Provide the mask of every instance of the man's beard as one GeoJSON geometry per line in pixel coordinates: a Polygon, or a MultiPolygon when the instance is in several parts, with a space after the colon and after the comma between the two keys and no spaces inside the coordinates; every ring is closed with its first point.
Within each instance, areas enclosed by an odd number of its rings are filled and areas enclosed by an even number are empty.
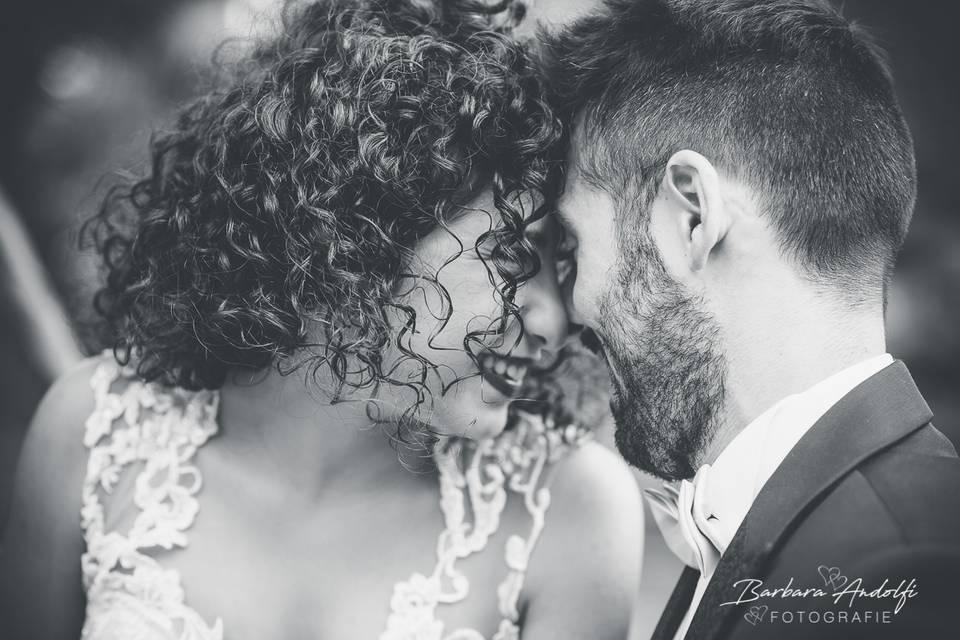
{"type": "Polygon", "coordinates": [[[705,450],[717,431],[722,406],[726,365],[719,343],[719,329],[711,316],[698,308],[697,302],[669,277],[653,248],[648,246],[642,259],[633,263],[629,274],[621,267],[619,277],[620,291],[606,291],[602,303],[598,329],[612,370],[613,394],[611,409],[616,422],[615,441],[622,456],[631,464],[660,478],[672,480],[692,477],[703,458],[705,450]]]}

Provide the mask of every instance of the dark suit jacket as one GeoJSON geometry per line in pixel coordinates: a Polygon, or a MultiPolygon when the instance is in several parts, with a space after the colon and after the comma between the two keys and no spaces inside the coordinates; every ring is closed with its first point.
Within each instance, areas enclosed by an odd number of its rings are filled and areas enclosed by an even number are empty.
{"type": "MultiPolygon", "coordinates": [[[[960,461],[953,446],[930,422],[932,415],[903,363],[896,361],[855,388],[827,412],[802,438],[763,487],[719,563],[694,616],[686,637],[693,640],[748,638],[960,638],[960,461]]],[[[684,570],[653,636],[656,640],[671,640],[687,609],[699,576],[695,569],[684,570]]]]}

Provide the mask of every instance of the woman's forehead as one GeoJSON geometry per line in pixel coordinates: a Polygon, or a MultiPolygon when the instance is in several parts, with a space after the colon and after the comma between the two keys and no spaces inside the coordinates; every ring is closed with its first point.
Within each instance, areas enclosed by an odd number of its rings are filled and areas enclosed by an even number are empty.
{"type": "MultiPolygon", "coordinates": [[[[484,235],[493,230],[504,226],[503,218],[499,210],[495,207],[492,189],[488,188],[480,192],[472,200],[459,206],[457,212],[448,219],[445,224],[434,229],[418,242],[416,250],[421,258],[434,259],[446,259],[453,253],[472,247],[482,240],[484,235]]],[[[537,246],[545,246],[553,244],[560,233],[558,224],[553,215],[548,215],[530,223],[524,230],[526,237],[537,246]]],[[[530,194],[515,197],[514,205],[525,220],[529,219],[535,212],[535,200],[530,194]]]]}
{"type": "MultiPolygon", "coordinates": [[[[460,206],[459,210],[450,223],[449,227],[468,233],[480,234],[504,225],[502,215],[495,205],[493,191],[490,187],[482,190],[470,201],[460,206]]],[[[519,215],[525,220],[533,216],[541,198],[535,198],[529,191],[510,196],[510,203],[519,215]]],[[[527,229],[543,228],[543,220],[539,220],[532,223],[527,229]]]]}

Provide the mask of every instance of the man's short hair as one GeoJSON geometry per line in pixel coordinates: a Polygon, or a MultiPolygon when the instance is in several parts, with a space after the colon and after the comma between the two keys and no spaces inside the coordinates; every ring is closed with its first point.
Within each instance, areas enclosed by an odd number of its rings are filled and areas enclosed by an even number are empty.
{"type": "Polygon", "coordinates": [[[816,280],[837,285],[857,296],[884,288],[911,218],[917,188],[912,139],[897,102],[883,54],[858,26],[848,23],[827,0],[608,0],[601,11],[547,37],[547,60],[559,102],[583,125],[575,136],[585,180],[618,198],[624,224],[631,224],[627,212],[646,210],[664,173],[666,162],[674,152],[686,148],[702,153],[725,174],[753,188],[763,212],[769,215],[783,248],[816,280]]]}

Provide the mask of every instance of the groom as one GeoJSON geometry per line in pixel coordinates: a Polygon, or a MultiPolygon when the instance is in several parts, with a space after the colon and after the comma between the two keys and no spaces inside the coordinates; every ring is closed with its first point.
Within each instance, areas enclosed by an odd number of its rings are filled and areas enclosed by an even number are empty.
{"type": "Polygon", "coordinates": [[[548,57],[559,100],[573,123],[566,189],[558,215],[579,248],[570,309],[608,361],[614,385],[617,448],[635,466],[672,483],[652,498],[653,508],[668,544],[687,564],[655,632],[655,638],[944,637],[960,583],[960,465],[953,445],[931,424],[932,416],[904,364],[885,353],[884,316],[887,285],[913,210],[916,182],[912,142],[879,50],[823,0],[612,0],[601,11],[548,38],[548,57]]]}

